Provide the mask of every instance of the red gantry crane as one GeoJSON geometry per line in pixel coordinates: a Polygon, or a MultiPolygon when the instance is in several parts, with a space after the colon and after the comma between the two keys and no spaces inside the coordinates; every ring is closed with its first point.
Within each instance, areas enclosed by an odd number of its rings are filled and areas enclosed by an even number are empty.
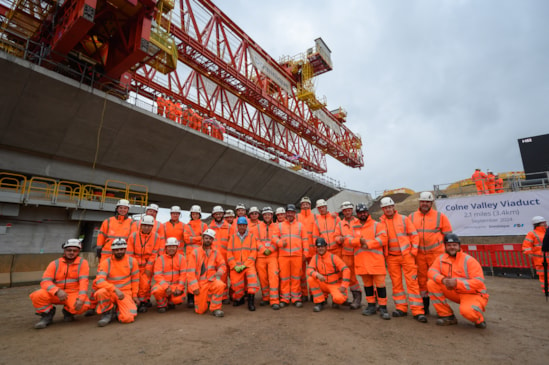
{"type": "Polygon", "coordinates": [[[114,79],[122,97],[127,96],[128,91],[154,102],[160,94],[180,102],[187,111],[196,111],[207,119],[223,125],[223,132],[269,153],[275,158],[283,159],[307,170],[319,173],[326,172],[326,153],[349,167],[363,167],[362,139],[345,126],[346,112],[341,108],[329,111],[324,100],[319,100],[315,94],[313,81],[315,77],[332,69],[331,52],[321,38],[315,39],[315,45],[305,53],[292,58],[286,57],[277,62],[209,0],[0,0],[0,49],[24,57],[30,49],[40,47],[40,55],[67,67],[82,70],[88,67],[103,76],[95,81],[111,85],[114,79]]]}

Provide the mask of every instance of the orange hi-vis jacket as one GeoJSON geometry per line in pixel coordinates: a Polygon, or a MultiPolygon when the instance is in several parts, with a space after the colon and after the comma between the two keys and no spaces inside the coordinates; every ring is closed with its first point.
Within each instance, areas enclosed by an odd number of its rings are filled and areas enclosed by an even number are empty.
{"type": "Polygon", "coordinates": [[[387,247],[388,239],[385,225],[375,221],[372,217],[368,217],[367,221],[362,225],[356,226],[354,237],[351,241],[351,245],[355,248],[355,270],[357,275],[382,275],[386,274],[385,260],[384,253],[387,247]],[[361,237],[365,239],[367,248],[362,246],[360,242],[361,237]]]}
{"type": "MultiPolygon", "coordinates": [[[[167,238],[165,234],[164,226],[165,225],[160,222],[156,220],[155,221],[151,233],[157,233],[159,237],[163,240],[167,238]]],[[[140,221],[136,221],[132,223],[132,226],[131,233],[136,232],[140,232],[140,230],[141,226],[140,221]]]]}
{"type": "Polygon", "coordinates": [[[304,256],[308,258],[309,250],[309,244],[306,230],[301,223],[295,220],[291,223],[287,221],[277,223],[277,230],[275,234],[274,239],[279,249],[279,257],[291,257],[295,256],[300,257],[304,256]]]}
{"type": "Polygon", "coordinates": [[[495,175],[491,174],[488,174],[486,178],[486,187],[487,189],[489,194],[491,194],[495,193],[495,181],[496,183],[495,175]]]}
{"type": "Polygon", "coordinates": [[[403,255],[410,254],[415,257],[417,256],[419,241],[418,235],[415,227],[408,217],[401,215],[397,211],[390,220],[383,214],[380,219],[382,223],[386,225],[386,230],[388,237],[388,248],[386,252],[386,256],[391,255],[403,255]]]}
{"type": "Polygon", "coordinates": [[[84,302],[87,300],[87,293],[89,281],[89,265],[87,260],[78,257],[71,263],[68,265],[64,257],[62,257],[51,262],[46,269],[44,273],[40,284],[41,288],[45,290],[52,295],[55,295],[59,289],[63,289],[67,294],[78,293],[78,299],[84,302]]]}
{"type": "Polygon", "coordinates": [[[452,227],[446,215],[436,211],[431,208],[427,214],[423,214],[420,210],[413,212],[409,217],[417,231],[419,240],[419,252],[426,253],[432,252],[435,253],[444,253],[444,235],[452,232],[452,227]]]}
{"type": "Polygon", "coordinates": [[[183,222],[179,221],[175,223],[170,220],[163,224],[164,228],[165,239],[167,240],[168,238],[173,237],[177,239],[177,240],[181,243],[179,247],[180,251],[184,245],[184,228],[185,224],[183,222]]]}
{"type": "Polygon", "coordinates": [[[213,281],[222,277],[226,273],[227,267],[225,262],[220,253],[216,249],[211,249],[208,254],[201,246],[192,250],[187,260],[187,275],[188,291],[191,293],[200,288],[204,283],[213,281]]]}
{"type": "Polygon", "coordinates": [[[133,298],[137,297],[139,286],[139,266],[136,259],[126,254],[120,261],[113,257],[100,263],[98,270],[96,283],[98,288],[102,289],[113,290],[117,288],[133,298]]]}
{"type": "Polygon", "coordinates": [[[164,246],[164,240],[160,238],[158,234],[152,232],[148,234],[144,234],[140,232],[133,232],[130,237],[127,243],[127,249],[126,254],[131,256],[136,259],[141,270],[147,270],[153,272],[155,261],[159,253],[164,246]]]}
{"type": "Polygon", "coordinates": [[[313,212],[309,209],[302,209],[296,218],[298,222],[302,223],[307,233],[308,240],[309,244],[309,251],[307,257],[311,257],[315,254],[316,250],[315,245],[314,247],[315,240],[313,240],[313,228],[315,224],[315,217],[313,212]]]}
{"type": "Polygon", "coordinates": [[[338,241],[343,237],[342,250],[342,255],[347,256],[355,256],[355,247],[350,243],[354,237],[354,230],[361,227],[360,220],[352,216],[350,220],[344,219],[339,221],[336,226],[335,233],[335,240],[338,241]]]}
{"type": "Polygon", "coordinates": [[[484,190],[485,188],[485,181],[487,177],[487,176],[484,172],[480,171],[475,171],[472,176],[472,180],[476,185],[478,189],[480,189],[484,190]]]}
{"type": "Polygon", "coordinates": [[[244,265],[248,268],[253,268],[255,271],[255,263],[257,256],[257,240],[255,236],[249,232],[246,232],[245,238],[241,239],[238,233],[233,234],[229,239],[227,251],[227,263],[232,270],[239,265],[244,265]]]}
{"type": "Polygon", "coordinates": [[[469,255],[459,251],[454,258],[445,253],[439,256],[431,266],[428,272],[428,278],[441,286],[443,278],[457,278],[457,285],[454,291],[459,294],[481,294],[488,297],[487,291],[484,281],[484,276],[482,268],[479,262],[469,255]]]}
{"type": "Polygon", "coordinates": [[[218,225],[213,219],[209,226],[209,228],[214,230],[216,233],[215,238],[212,244],[212,248],[220,253],[225,260],[226,257],[227,247],[230,235],[231,227],[229,223],[223,220],[221,225],[218,225]]]}
{"type": "Polygon", "coordinates": [[[350,282],[350,269],[345,264],[341,258],[336,255],[327,252],[322,256],[317,254],[313,256],[307,267],[307,275],[313,277],[318,273],[324,276],[326,280],[325,284],[331,285],[335,285],[339,284],[348,289],[350,282]]]}
{"type": "Polygon", "coordinates": [[[191,220],[184,228],[184,238],[186,254],[190,254],[191,250],[198,247],[202,247],[202,235],[209,227],[199,219],[196,220],[191,220]]]}
{"type": "Polygon", "coordinates": [[[187,277],[187,264],[185,258],[182,254],[176,253],[173,257],[165,253],[157,257],[154,266],[154,272],[153,277],[155,284],[164,289],[172,288],[172,290],[178,290],[184,293],[185,289],[185,285],[187,277]]]}
{"type": "Polygon", "coordinates": [[[260,222],[258,226],[258,236],[257,234],[258,253],[257,257],[278,257],[277,246],[274,242],[274,238],[277,234],[277,224],[272,222],[268,226],[265,222],[260,222]],[[265,255],[265,250],[268,249],[271,251],[271,255],[265,255]]]}
{"type": "Polygon", "coordinates": [[[524,240],[522,245],[522,249],[523,253],[532,257],[534,266],[538,266],[538,267],[543,265],[543,258],[542,245],[546,232],[546,228],[539,226],[532,231],[528,232],[524,240]]]}
{"type": "Polygon", "coordinates": [[[166,105],[165,99],[161,96],[157,96],[156,103],[157,101],[157,114],[162,115],[164,114],[166,105]]]}
{"type": "Polygon", "coordinates": [[[252,222],[250,218],[248,221],[248,232],[252,233],[256,238],[259,237],[259,225],[261,221],[253,222],[252,222]]]}
{"type": "Polygon", "coordinates": [[[101,248],[101,260],[108,258],[112,255],[111,245],[114,239],[121,238],[127,240],[131,232],[132,224],[132,220],[127,217],[119,215],[118,217],[111,217],[103,221],[100,228],[97,239],[97,248],[101,248]]]}
{"type": "MultiPolygon", "coordinates": [[[[313,233],[312,234],[313,241],[316,241],[316,239],[321,237],[325,239],[328,245],[327,248],[329,253],[333,253],[337,255],[341,255],[341,246],[335,240],[335,230],[336,226],[340,219],[335,213],[328,213],[325,215],[315,214],[314,217],[313,233]]],[[[313,243],[310,244],[313,246],[313,243]]]]}

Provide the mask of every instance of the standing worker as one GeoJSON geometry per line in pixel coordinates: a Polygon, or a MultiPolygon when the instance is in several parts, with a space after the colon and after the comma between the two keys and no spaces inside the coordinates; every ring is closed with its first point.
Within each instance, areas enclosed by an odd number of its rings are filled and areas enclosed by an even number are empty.
{"type": "Polygon", "coordinates": [[[478,195],[481,195],[486,193],[486,186],[485,184],[487,175],[486,174],[482,172],[480,168],[476,168],[472,176],[472,181],[475,183],[478,195]]]}
{"type": "MultiPolygon", "coordinates": [[[[209,228],[205,223],[201,221],[201,207],[198,205],[192,205],[190,211],[190,215],[191,219],[184,229],[184,238],[186,257],[188,257],[191,251],[197,248],[202,246],[202,236],[204,232],[209,228]]],[[[187,295],[187,308],[194,308],[194,296],[190,291],[187,295]]]]}
{"type": "Polygon", "coordinates": [[[151,290],[151,294],[155,297],[157,305],[157,312],[164,313],[169,309],[174,309],[175,305],[183,303],[183,296],[185,292],[186,276],[187,265],[184,255],[178,252],[180,241],[174,237],[170,237],[166,240],[164,252],[156,258],[154,265],[154,284],[151,290]]]}
{"type": "Polygon", "coordinates": [[[483,314],[489,298],[484,281],[484,275],[481,265],[477,260],[461,251],[459,237],[453,233],[444,235],[445,254],[440,255],[429,269],[429,279],[428,283],[429,293],[439,317],[436,324],[440,326],[444,326],[457,324],[457,320],[446,299],[459,303],[460,313],[467,319],[473,322],[477,328],[486,329],[486,323],[483,314]]]}
{"type": "Polygon", "coordinates": [[[87,261],[79,256],[81,249],[81,241],[78,239],[70,239],[62,244],[63,253],[62,257],[51,262],[46,269],[42,277],[39,289],[30,294],[31,301],[36,310],[36,314],[41,316],[40,321],[35,324],[34,328],[39,329],[45,328],[52,323],[56,311],[55,304],[63,304],[64,322],[74,321],[74,315],[84,313],[88,308],[90,303],[87,295],[88,285],[89,265],[87,261]]]}
{"type": "Polygon", "coordinates": [[[532,218],[533,230],[528,232],[522,244],[522,249],[523,253],[532,257],[532,261],[541,284],[542,290],[544,290],[544,281],[543,258],[544,253],[542,250],[543,241],[546,234],[547,227],[547,223],[545,218],[541,216],[536,216],[532,218]]]}
{"type": "Polygon", "coordinates": [[[308,301],[307,274],[306,270],[308,263],[315,252],[314,243],[312,237],[313,228],[315,221],[314,214],[311,209],[311,201],[309,197],[305,196],[300,199],[300,211],[297,216],[297,221],[301,223],[304,227],[307,233],[308,240],[309,244],[309,248],[307,256],[305,261],[303,261],[301,284],[302,297],[305,302],[308,301]]]}
{"type": "Polygon", "coordinates": [[[427,318],[424,313],[423,305],[419,290],[417,279],[417,268],[415,260],[418,249],[418,237],[417,232],[413,224],[409,218],[401,215],[396,211],[393,200],[389,197],[383,197],[380,202],[380,206],[384,213],[381,217],[381,222],[385,224],[388,237],[388,248],[386,252],[386,261],[393,288],[393,298],[396,308],[391,317],[402,317],[407,316],[408,305],[402,277],[405,277],[408,294],[408,298],[414,319],[422,323],[427,323],[427,318]]]}
{"type": "Polygon", "coordinates": [[[335,228],[339,220],[338,214],[328,212],[327,203],[323,198],[316,201],[316,207],[319,213],[314,215],[315,222],[313,229],[312,237],[316,241],[317,238],[324,238],[328,245],[328,252],[336,255],[341,258],[342,254],[342,246],[335,241],[335,228]]]}
{"type": "MultiPolygon", "coordinates": [[[[227,261],[227,246],[230,234],[231,224],[224,219],[224,215],[225,213],[223,207],[218,205],[213,207],[212,212],[212,220],[208,228],[215,232],[215,236],[211,247],[219,253],[225,262],[227,261]]],[[[225,285],[223,296],[223,304],[230,304],[228,288],[228,274],[226,269],[221,277],[221,279],[225,285]]]]}
{"type": "Polygon", "coordinates": [[[418,233],[419,241],[418,253],[416,259],[418,283],[420,292],[423,302],[425,314],[429,314],[429,308],[430,302],[427,288],[428,272],[429,268],[438,256],[444,253],[444,235],[452,232],[452,227],[446,215],[433,209],[434,198],[432,192],[421,192],[419,198],[419,209],[409,216],[418,233]]]}
{"type": "MultiPolygon", "coordinates": [[[[184,228],[185,224],[180,221],[181,212],[181,208],[178,206],[172,206],[170,212],[170,220],[164,223],[164,233],[166,238],[172,237],[178,239],[176,240],[183,243],[184,233],[184,228]]],[[[178,247],[180,253],[184,253],[184,244],[178,247]]]]}
{"type": "Polygon", "coordinates": [[[271,305],[272,309],[276,310],[280,309],[279,302],[279,280],[278,253],[274,238],[276,235],[276,224],[273,223],[273,211],[271,207],[264,207],[262,210],[263,222],[259,222],[258,247],[258,253],[256,263],[256,268],[260,283],[262,298],[260,305],[271,305]]]}
{"type": "Polygon", "coordinates": [[[487,170],[486,185],[486,190],[487,190],[486,194],[493,194],[495,193],[495,189],[496,181],[495,176],[491,170],[487,170]]]}
{"type": "MultiPolygon", "coordinates": [[[[151,204],[146,207],[144,216],[148,215],[149,216],[153,217],[153,223],[152,232],[158,234],[159,238],[165,240],[166,238],[164,225],[156,219],[158,214],[159,208],[158,204],[151,204]]],[[[140,232],[140,225],[143,219],[140,219],[132,223],[132,227],[131,232],[140,232]]],[[[163,250],[163,243],[162,248],[163,250]]]]}
{"type": "Polygon", "coordinates": [[[504,185],[503,180],[498,174],[496,175],[495,176],[495,192],[499,194],[504,192],[504,185]]]}

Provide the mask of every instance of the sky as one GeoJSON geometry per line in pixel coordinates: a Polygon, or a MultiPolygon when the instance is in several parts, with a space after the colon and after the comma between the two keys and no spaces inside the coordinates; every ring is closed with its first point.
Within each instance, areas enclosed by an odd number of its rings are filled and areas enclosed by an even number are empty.
{"type": "Polygon", "coordinates": [[[329,110],[342,106],[348,113],[346,126],[362,137],[365,166],[361,169],[350,168],[329,157],[327,176],[339,180],[346,188],[370,193],[375,197],[385,190],[406,187],[417,191],[432,190],[434,184],[445,185],[471,176],[475,168],[497,172],[522,171],[523,167],[517,139],[549,133],[549,1],[541,0],[375,0],[260,1],[254,0],[213,0],[215,4],[257,43],[276,60],[285,55],[294,56],[314,46],[314,40],[320,36],[332,51],[333,70],[316,78],[316,96],[326,95],[329,110]]]}

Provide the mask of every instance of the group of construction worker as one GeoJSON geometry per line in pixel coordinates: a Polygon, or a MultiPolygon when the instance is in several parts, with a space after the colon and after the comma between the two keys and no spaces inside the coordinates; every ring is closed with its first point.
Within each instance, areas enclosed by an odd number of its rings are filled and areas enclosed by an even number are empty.
{"type": "Polygon", "coordinates": [[[361,308],[363,292],[358,280],[361,276],[367,305],[361,313],[367,317],[378,313],[383,320],[407,316],[409,306],[414,319],[425,324],[431,301],[438,314],[437,325],[449,325],[458,323],[447,299],[460,303],[460,313],[480,328],[486,328],[484,312],[488,299],[481,266],[475,259],[460,251],[460,241],[445,215],[433,209],[434,198],[431,192],[420,193],[419,209],[408,217],[399,214],[391,197],[382,197],[380,204],[383,214],[378,222],[371,217],[365,204],[341,203],[342,219],[337,213],[328,211],[327,202],[321,199],[316,202],[317,215],[311,211],[311,200],[307,197],[301,198],[299,214],[294,203],[276,209],[251,207],[248,211],[243,204],[238,204],[233,212],[216,205],[212,211],[212,219],[209,225],[201,221],[201,206],[193,205],[190,210],[191,220],[186,224],[180,221],[181,209],[175,206],[170,209],[170,221],[161,224],[156,218],[159,207],[151,203],[139,220],[133,221],[128,215],[130,203],[122,198],[117,204],[115,215],[102,223],[97,241],[98,271],[88,297],[88,263],[78,255],[81,249],[80,239],[70,239],[63,244],[63,256],[50,264],[43,276],[40,289],[29,295],[41,319],[34,328],[44,328],[52,323],[56,304],[63,304],[64,321],[73,321],[76,314],[101,315],[97,325],[105,326],[115,319],[123,323],[133,322],[138,313],[143,313],[152,306],[151,295],[155,298],[158,313],[163,313],[184,302],[198,314],[210,312],[217,317],[224,317],[222,305],[241,306],[247,301],[249,311],[255,311],[255,295],[259,292],[261,306],[269,306],[274,310],[293,305],[299,309],[307,300],[313,300],[313,312],[322,312],[330,296],[332,308],[347,304],[352,310],[361,308]],[[385,282],[387,270],[392,283],[395,310],[389,315],[385,282]]]}
{"type": "Polygon", "coordinates": [[[488,168],[487,173],[482,172],[480,168],[476,168],[472,176],[472,180],[475,184],[477,191],[477,195],[489,194],[504,193],[503,179],[496,174],[496,175],[490,170],[488,168]]]}

